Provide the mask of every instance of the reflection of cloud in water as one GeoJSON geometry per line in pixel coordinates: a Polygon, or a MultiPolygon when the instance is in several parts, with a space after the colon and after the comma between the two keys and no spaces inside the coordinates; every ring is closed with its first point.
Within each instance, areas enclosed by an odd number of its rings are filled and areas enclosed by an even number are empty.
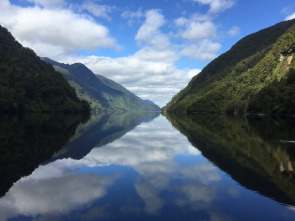
{"type": "Polygon", "coordinates": [[[139,126],[134,130],[130,132],[123,138],[113,143],[103,147],[94,149],[83,159],[83,162],[90,162],[94,165],[104,165],[115,164],[129,166],[133,168],[141,174],[141,176],[134,185],[139,196],[144,200],[145,204],[144,210],[148,213],[152,214],[156,214],[165,206],[165,201],[158,196],[163,191],[170,191],[172,195],[176,193],[178,197],[175,201],[185,200],[185,205],[192,204],[199,202],[208,204],[212,202],[215,196],[215,187],[210,185],[212,182],[219,181],[221,178],[216,168],[210,162],[195,162],[190,165],[183,167],[176,163],[174,159],[177,154],[197,155],[201,154],[197,149],[191,146],[186,137],[179,135],[179,132],[172,128],[164,118],[158,118],[148,125],[144,124],[139,126]],[[178,179],[188,180],[195,184],[181,183],[176,186],[170,183],[178,179]]]}
{"type": "MultiPolygon", "coordinates": [[[[45,166],[41,166],[30,176],[22,179],[15,184],[0,202],[0,214],[4,214],[4,217],[10,217],[19,213],[22,214],[35,216],[39,214],[51,213],[66,214],[79,207],[88,205],[95,200],[101,198],[107,194],[107,189],[110,185],[114,184],[117,177],[116,175],[109,175],[99,176],[91,172],[87,172],[82,174],[78,172],[80,167],[89,167],[106,166],[113,164],[127,166],[137,171],[140,175],[135,181],[134,186],[138,194],[144,202],[145,206],[142,210],[149,214],[158,214],[165,204],[174,202],[177,205],[188,206],[195,210],[209,208],[216,195],[215,190],[216,190],[215,183],[221,179],[217,169],[210,163],[206,161],[195,161],[189,165],[183,166],[179,165],[175,160],[175,155],[193,155],[197,158],[200,153],[198,150],[191,146],[186,137],[181,135],[170,124],[165,118],[161,117],[154,120],[146,124],[141,124],[134,130],[129,132],[120,139],[100,148],[94,148],[89,154],[79,161],[69,159],[59,160],[45,166]],[[166,202],[164,198],[160,196],[163,191],[167,191],[174,197],[170,202],[166,202]],[[178,180],[177,186],[172,182],[178,180]]],[[[92,208],[93,215],[101,210],[92,208]]],[[[134,211],[130,208],[122,207],[126,211],[134,211]]],[[[135,210],[138,214],[139,209],[135,210]]]]}
{"type": "Polygon", "coordinates": [[[143,199],[145,203],[145,207],[144,210],[148,213],[153,214],[157,214],[158,211],[163,207],[164,203],[164,201],[158,196],[158,192],[157,187],[155,187],[153,182],[148,182],[152,180],[150,180],[146,182],[139,182],[135,183],[135,187],[137,192],[142,199],[143,199]]]}
{"type": "Polygon", "coordinates": [[[187,138],[179,134],[179,132],[170,126],[166,119],[162,118],[158,118],[148,124],[141,124],[134,130],[128,133],[123,138],[103,147],[95,148],[83,159],[81,161],[88,165],[105,165],[114,164],[130,166],[135,168],[139,165],[149,162],[160,162],[167,159],[171,161],[176,154],[193,154],[197,155],[201,153],[193,147],[187,140],[187,138]]]}
{"type": "Polygon", "coordinates": [[[23,178],[15,184],[5,196],[4,198],[0,199],[0,213],[3,219],[5,217],[7,218],[19,214],[30,216],[35,216],[39,214],[46,214],[50,213],[61,214],[67,213],[79,206],[86,204],[104,196],[107,192],[107,187],[113,183],[117,176],[114,175],[110,176],[98,176],[93,173],[89,173],[81,174],[66,167],[59,168],[58,162],[39,167],[31,176],[23,178]],[[47,178],[45,174],[48,174],[47,178]]]}
{"type": "Polygon", "coordinates": [[[201,204],[202,203],[206,203],[206,204],[210,203],[214,200],[215,196],[215,188],[212,186],[203,185],[196,181],[184,185],[179,188],[181,194],[183,194],[180,198],[175,201],[178,202],[178,205],[184,206],[191,203],[193,205],[199,205],[195,203],[197,203],[201,204]],[[184,195],[185,197],[182,196],[184,195]]]}
{"type": "Polygon", "coordinates": [[[145,202],[146,207],[145,209],[147,213],[156,214],[161,210],[164,205],[163,200],[159,199],[160,193],[164,191],[169,192],[172,196],[175,195],[175,204],[181,206],[190,206],[193,210],[198,205],[209,204],[215,199],[215,189],[214,182],[221,179],[215,168],[209,163],[193,165],[183,168],[168,160],[165,165],[171,170],[155,170],[160,166],[156,162],[150,164],[152,165],[145,165],[143,171],[141,165],[137,169],[146,175],[140,177],[135,184],[136,190],[145,202]],[[173,184],[174,181],[178,181],[178,184],[173,184]],[[153,170],[147,170],[150,166],[153,170]]]}

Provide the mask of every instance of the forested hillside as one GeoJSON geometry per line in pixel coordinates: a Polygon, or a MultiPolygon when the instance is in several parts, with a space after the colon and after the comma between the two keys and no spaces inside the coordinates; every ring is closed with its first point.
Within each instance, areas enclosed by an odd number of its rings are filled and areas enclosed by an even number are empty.
{"type": "Polygon", "coordinates": [[[54,61],[48,58],[43,58],[43,60],[50,64],[52,64],[56,70],[63,74],[63,75],[73,87],[74,87],[79,98],[87,100],[90,104],[92,110],[96,112],[107,112],[111,111],[120,112],[130,111],[134,112],[137,111],[160,111],[159,107],[153,103],[146,102],[119,84],[101,75],[96,75],[89,69],[84,65],[80,63],[69,64],[65,64],[54,61]]]}
{"type": "Polygon", "coordinates": [[[205,67],[202,72],[193,78],[185,89],[179,92],[163,109],[164,111],[175,112],[226,112],[231,113],[238,112],[243,113],[247,112],[258,113],[283,114],[294,114],[295,110],[295,79],[294,75],[295,69],[295,59],[293,59],[295,52],[295,20],[290,20],[278,24],[250,35],[242,39],[234,45],[231,49],[214,60],[205,67]]]}
{"type": "Polygon", "coordinates": [[[40,59],[31,49],[25,48],[15,40],[13,36],[4,28],[0,25],[0,111],[12,111],[55,112],[89,112],[89,105],[85,100],[81,101],[76,95],[75,91],[60,73],[56,72],[53,67],[40,59]]]}

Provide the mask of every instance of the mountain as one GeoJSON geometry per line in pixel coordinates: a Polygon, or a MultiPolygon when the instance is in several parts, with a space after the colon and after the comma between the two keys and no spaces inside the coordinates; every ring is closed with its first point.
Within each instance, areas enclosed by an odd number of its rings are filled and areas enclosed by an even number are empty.
{"type": "Polygon", "coordinates": [[[238,112],[268,113],[273,114],[294,114],[295,108],[295,59],[293,59],[295,52],[295,20],[282,22],[253,34],[247,36],[236,43],[231,49],[214,60],[210,63],[196,76],[191,80],[187,86],[176,95],[172,99],[163,109],[163,111],[174,112],[227,112],[231,113],[238,112]]]}
{"type": "Polygon", "coordinates": [[[90,112],[89,104],[85,101],[80,101],[76,94],[74,89],[70,85],[63,77],[60,73],[56,72],[52,66],[42,61],[32,50],[25,48],[16,41],[6,28],[0,26],[0,111],[16,111],[20,112],[24,111],[37,112],[90,112]]]}
{"type": "Polygon", "coordinates": [[[100,112],[105,111],[117,111],[121,112],[128,111],[160,111],[160,109],[157,105],[153,104],[147,103],[129,91],[121,85],[107,78],[100,75],[96,75],[84,65],[80,63],[70,64],[72,65],[67,64],[59,63],[48,58],[43,58],[44,61],[48,63],[53,65],[55,69],[61,73],[75,89],[78,97],[82,98],[86,100],[90,103],[92,110],[100,112]]]}

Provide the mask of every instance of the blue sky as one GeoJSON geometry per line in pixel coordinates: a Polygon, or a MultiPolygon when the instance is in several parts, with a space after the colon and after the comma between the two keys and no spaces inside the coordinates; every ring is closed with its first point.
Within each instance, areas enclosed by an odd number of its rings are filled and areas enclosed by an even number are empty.
{"type": "Polygon", "coordinates": [[[242,37],[285,20],[295,18],[295,0],[177,0],[77,0],[0,0],[0,24],[8,29],[22,45],[32,48],[39,56],[45,56],[60,62],[69,63],[79,62],[83,63],[95,73],[109,78],[121,84],[142,98],[152,100],[161,106],[165,105],[178,91],[184,88],[192,77],[200,72],[212,59],[225,52],[242,37]]]}

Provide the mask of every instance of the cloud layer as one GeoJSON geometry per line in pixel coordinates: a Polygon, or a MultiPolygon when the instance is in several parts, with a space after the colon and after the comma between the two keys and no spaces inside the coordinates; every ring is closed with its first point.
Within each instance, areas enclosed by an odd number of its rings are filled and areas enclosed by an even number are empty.
{"type": "MultiPolygon", "coordinates": [[[[23,8],[16,6],[10,4],[8,0],[4,0],[1,4],[1,10],[0,20],[1,24],[7,27],[18,40],[26,46],[32,48],[41,56],[59,57],[63,56],[67,56],[79,50],[95,50],[99,48],[117,48],[119,47],[115,39],[111,37],[108,30],[105,26],[98,24],[92,19],[86,15],[74,13],[73,11],[61,8],[41,8],[37,6],[33,7],[23,8]]],[[[34,1],[46,6],[49,1],[34,1]]]]}

